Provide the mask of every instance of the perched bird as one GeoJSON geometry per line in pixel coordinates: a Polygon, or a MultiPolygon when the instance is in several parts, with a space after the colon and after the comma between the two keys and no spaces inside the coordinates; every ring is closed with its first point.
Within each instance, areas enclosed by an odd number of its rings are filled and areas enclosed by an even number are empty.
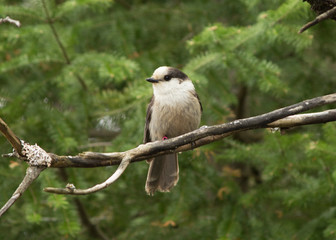
{"type": "MultiPolygon", "coordinates": [[[[153,96],[148,106],[144,134],[144,143],[176,137],[194,130],[199,126],[201,118],[202,106],[193,84],[186,74],[179,70],[172,67],[163,66],[156,69],[151,77],[146,79],[148,82],[152,83],[153,89],[153,96]]],[[[179,176],[179,170],[177,153],[159,156],[146,161],[150,163],[145,189],[149,195],[153,195],[156,191],[167,192],[178,183],[179,176]]]]}

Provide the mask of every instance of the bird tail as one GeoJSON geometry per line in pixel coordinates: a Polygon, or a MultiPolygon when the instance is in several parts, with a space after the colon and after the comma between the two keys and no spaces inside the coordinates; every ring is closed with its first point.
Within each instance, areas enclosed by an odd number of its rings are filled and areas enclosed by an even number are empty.
{"type": "Polygon", "coordinates": [[[150,164],[146,182],[145,191],[150,195],[154,195],[155,191],[166,192],[170,191],[170,189],[176,185],[178,181],[179,177],[179,171],[177,153],[170,154],[156,157],[150,162],[150,164]]]}

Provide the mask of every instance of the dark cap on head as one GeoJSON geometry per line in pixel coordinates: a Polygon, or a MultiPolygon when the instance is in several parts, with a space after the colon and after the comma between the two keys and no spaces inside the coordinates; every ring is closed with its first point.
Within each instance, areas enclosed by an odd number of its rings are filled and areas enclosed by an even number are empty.
{"type": "Polygon", "coordinates": [[[188,76],[184,73],[178,69],[171,67],[168,68],[168,72],[167,76],[168,75],[172,78],[178,78],[184,80],[188,79],[188,76]]]}

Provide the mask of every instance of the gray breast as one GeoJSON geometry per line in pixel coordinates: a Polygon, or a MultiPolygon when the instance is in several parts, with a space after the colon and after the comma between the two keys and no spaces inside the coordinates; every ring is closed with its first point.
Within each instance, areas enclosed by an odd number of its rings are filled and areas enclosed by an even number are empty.
{"type": "Polygon", "coordinates": [[[152,141],[161,140],[165,135],[169,138],[175,137],[194,130],[199,126],[201,115],[201,110],[200,105],[197,98],[190,94],[187,98],[181,99],[166,99],[163,101],[156,101],[153,106],[152,118],[149,127],[151,137],[152,141]]]}

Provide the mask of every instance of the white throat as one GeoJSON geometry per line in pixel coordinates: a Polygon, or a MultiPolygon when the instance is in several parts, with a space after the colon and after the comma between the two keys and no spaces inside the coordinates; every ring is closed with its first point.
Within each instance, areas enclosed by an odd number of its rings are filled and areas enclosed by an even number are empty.
{"type": "Polygon", "coordinates": [[[182,81],[178,79],[174,78],[169,81],[161,81],[158,83],[154,83],[153,86],[153,93],[156,99],[159,98],[166,98],[164,97],[173,98],[182,95],[189,96],[190,92],[194,92],[195,90],[193,83],[189,79],[182,81]]]}

